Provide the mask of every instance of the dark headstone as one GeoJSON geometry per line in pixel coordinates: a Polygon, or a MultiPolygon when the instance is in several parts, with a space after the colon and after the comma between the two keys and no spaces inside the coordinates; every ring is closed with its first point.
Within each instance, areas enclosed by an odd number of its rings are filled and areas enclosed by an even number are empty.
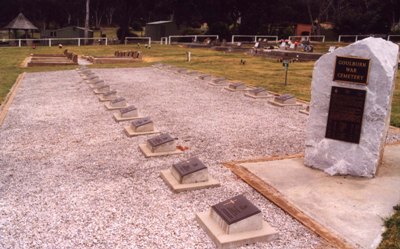
{"type": "Polygon", "coordinates": [[[174,141],[174,137],[173,139],[169,134],[165,133],[161,134],[160,135],[147,140],[151,147],[157,147],[164,144],[174,141]]]}
{"type": "Polygon", "coordinates": [[[255,95],[259,94],[259,93],[267,91],[263,88],[259,87],[260,88],[256,88],[249,91],[251,93],[255,95]]]}
{"type": "Polygon", "coordinates": [[[235,83],[231,83],[229,86],[229,88],[236,89],[236,88],[244,86],[244,83],[237,82],[235,83]]]}
{"type": "Polygon", "coordinates": [[[261,211],[242,195],[237,196],[212,206],[212,209],[229,225],[238,222],[261,212],[261,211]]]}
{"type": "Polygon", "coordinates": [[[111,104],[115,104],[121,102],[126,101],[125,98],[121,97],[120,97],[118,98],[117,98],[111,101],[111,104]]]}
{"type": "Polygon", "coordinates": [[[278,96],[275,98],[278,102],[279,101],[283,102],[293,98],[295,98],[295,96],[290,94],[285,94],[278,96]]]}
{"type": "Polygon", "coordinates": [[[173,167],[178,173],[181,177],[188,175],[193,173],[207,168],[196,156],[185,161],[183,161],[177,164],[174,164],[173,167]]]}
{"type": "Polygon", "coordinates": [[[131,122],[131,125],[136,128],[142,126],[153,122],[150,117],[146,117],[138,119],[137,119],[131,122]]]}
{"type": "Polygon", "coordinates": [[[96,88],[98,90],[104,89],[109,87],[109,85],[103,85],[96,88]]]}
{"type": "Polygon", "coordinates": [[[325,137],[337,140],[353,143],[359,143],[360,139],[365,100],[366,98],[366,91],[362,90],[338,87],[332,86],[331,95],[329,108],[328,119],[325,137]]]}
{"type": "Polygon", "coordinates": [[[103,94],[104,97],[106,97],[117,93],[117,91],[115,90],[111,91],[110,91],[103,94]]]}
{"type": "Polygon", "coordinates": [[[132,105],[130,106],[129,106],[120,110],[120,113],[123,114],[136,110],[138,109],[134,106],[132,105]]]}

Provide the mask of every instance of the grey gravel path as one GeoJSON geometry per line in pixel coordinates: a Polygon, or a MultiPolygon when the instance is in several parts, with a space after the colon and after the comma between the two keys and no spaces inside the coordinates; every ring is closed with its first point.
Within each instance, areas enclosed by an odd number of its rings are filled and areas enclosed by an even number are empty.
{"type": "Polygon", "coordinates": [[[157,128],[179,138],[178,143],[191,148],[185,155],[146,159],[138,149],[138,144],[145,141],[148,137],[129,138],[124,135],[122,126],[128,123],[117,123],[112,120],[112,112],[107,111],[85,83],[78,83],[82,80],[76,71],[67,71],[27,74],[9,111],[8,116],[0,130],[0,248],[214,248],[214,244],[195,221],[195,213],[206,210],[212,205],[238,194],[242,193],[261,209],[265,220],[278,229],[280,238],[274,242],[251,245],[242,248],[321,248],[322,242],[318,237],[264,198],[222,166],[221,162],[265,156],[299,153],[303,151],[304,132],[307,116],[298,113],[298,108],[280,108],[272,106],[261,100],[255,100],[208,85],[206,81],[198,80],[194,77],[155,68],[138,68],[134,69],[105,69],[93,70],[123,97],[136,106],[142,114],[151,116],[157,128]],[[171,192],[159,176],[159,171],[188,156],[197,156],[209,166],[210,173],[222,183],[221,187],[177,194],[171,192]]]}

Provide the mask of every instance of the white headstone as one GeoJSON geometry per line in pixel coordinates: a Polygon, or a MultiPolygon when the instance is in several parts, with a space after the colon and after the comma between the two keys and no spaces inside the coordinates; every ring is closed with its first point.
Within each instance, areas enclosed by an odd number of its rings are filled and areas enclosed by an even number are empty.
{"type": "Polygon", "coordinates": [[[310,114],[307,130],[305,157],[304,163],[308,166],[320,169],[331,175],[349,175],[367,177],[373,177],[381,161],[386,137],[389,126],[392,98],[397,70],[397,63],[399,46],[379,38],[367,38],[343,48],[338,49],[321,57],[315,64],[312,82],[312,92],[310,114]]]}

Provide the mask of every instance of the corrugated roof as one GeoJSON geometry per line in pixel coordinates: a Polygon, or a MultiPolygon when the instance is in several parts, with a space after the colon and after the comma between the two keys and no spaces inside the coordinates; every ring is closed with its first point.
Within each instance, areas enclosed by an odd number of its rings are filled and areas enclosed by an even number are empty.
{"type": "Polygon", "coordinates": [[[171,23],[174,21],[169,20],[167,21],[159,21],[146,23],[149,25],[160,24],[171,23]]]}
{"type": "Polygon", "coordinates": [[[11,29],[28,30],[37,30],[38,28],[31,23],[22,13],[18,13],[20,14],[14,19],[6,26],[5,25],[4,29],[11,29]]]}

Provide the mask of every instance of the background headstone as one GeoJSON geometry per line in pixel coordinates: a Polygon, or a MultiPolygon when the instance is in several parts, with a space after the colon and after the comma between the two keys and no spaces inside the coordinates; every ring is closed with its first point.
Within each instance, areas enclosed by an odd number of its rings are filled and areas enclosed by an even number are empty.
{"type": "Polygon", "coordinates": [[[305,158],[304,162],[306,166],[320,169],[331,175],[349,175],[367,177],[373,177],[382,158],[385,141],[390,122],[390,115],[395,76],[397,72],[398,46],[391,42],[386,41],[380,38],[368,38],[339,49],[323,56],[316,62],[313,74],[312,87],[312,94],[306,141],[305,158]]]}

